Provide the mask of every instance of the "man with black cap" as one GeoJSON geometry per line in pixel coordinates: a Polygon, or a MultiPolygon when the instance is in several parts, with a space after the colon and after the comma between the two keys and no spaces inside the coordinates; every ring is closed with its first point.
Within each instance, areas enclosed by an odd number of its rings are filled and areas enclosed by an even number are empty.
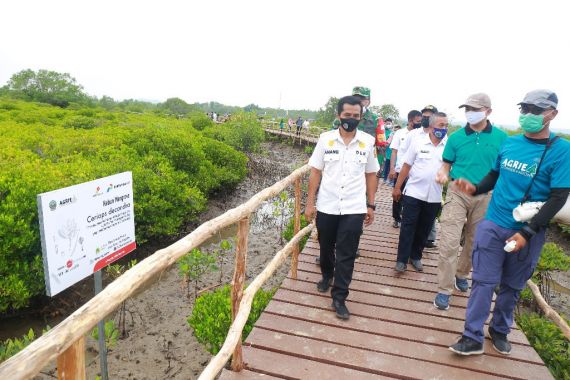
{"type": "Polygon", "coordinates": [[[545,239],[545,229],[549,222],[564,205],[570,192],[570,142],[555,136],[550,130],[550,123],[557,115],[558,98],[554,92],[547,90],[536,90],[528,93],[520,104],[519,124],[524,134],[507,138],[501,147],[496,161],[491,171],[476,185],[462,178],[455,181],[457,188],[466,194],[475,196],[493,190],[492,197],[484,220],[479,223],[475,236],[472,258],[473,265],[472,288],[466,312],[465,327],[462,337],[457,343],[449,347],[451,351],[463,355],[483,354],[484,325],[489,315],[495,286],[500,285],[488,331],[494,348],[498,352],[505,355],[511,353],[511,345],[507,339],[513,320],[513,312],[521,291],[537,265],[545,239]],[[545,202],[538,212],[527,222],[514,220],[513,209],[528,200],[545,202]]]}
{"type": "MultiPolygon", "coordinates": [[[[473,239],[477,225],[484,217],[491,195],[487,193],[472,197],[457,191],[451,182],[446,195],[446,200],[440,218],[441,233],[438,268],[438,292],[435,298],[434,305],[440,309],[445,310],[449,309],[449,301],[455,287],[458,291],[467,292],[469,287],[467,277],[471,270],[471,254],[473,239]],[[458,257],[462,232],[465,225],[465,241],[463,249],[458,257]]],[[[436,177],[436,181],[443,185],[451,179],[465,178],[474,183],[478,183],[489,172],[496,160],[501,145],[507,137],[506,133],[491,124],[487,118],[492,113],[490,97],[484,93],[477,93],[469,96],[465,102],[458,108],[465,108],[465,114],[467,121],[465,127],[450,135],[443,154],[443,164],[436,177]]]]}

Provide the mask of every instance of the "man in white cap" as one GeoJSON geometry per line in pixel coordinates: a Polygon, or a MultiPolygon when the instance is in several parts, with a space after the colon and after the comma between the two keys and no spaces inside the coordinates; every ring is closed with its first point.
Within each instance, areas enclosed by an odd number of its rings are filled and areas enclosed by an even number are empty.
{"type": "Polygon", "coordinates": [[[472,288],[466,312],[465,327],[461,340],[448,348],[457,354],[470,355],[483,353],[484,325],[488,319],[495,287],[500,285],[488,331],[494,348],[498,352],[505,355],[511,353],[511,345],[507,339],[513,320],[513,312],[521,291],[537,265],[545,239],[545,229],[549,222],[564,205],[570,192],[570,142],[555,136],[550,130],[550,123],[557,115],[558,98],[554,92],[547,90],[536,90],[528,93],[520,104],[519,124],[524,134],[507,138],[501,147],[498,157],[491,171],[476,186],[466,179],[455,180],[458,189],[467,194],[475,196],[493,190],[492,196],[485,218],[478,225],[473,246],[473,263],[472,288]],[[527,222],[516,221],[513,216],[513,209],[528,200],[545,202],[536,215],[527,222]]]}
{"type": "MultiPolygon", "coordinates": [[[[471,254],[473,239],[477,224],[483,219],[491,197],[490,193],[481,194],[473,197],[466,195],[455,189],[452,181],[448,189],[443,209],[440,217],[441,235],[438,268],[438,292],[435,298],[434,305],[440,309],[445,310],[449,309],[449,301],[454,288],[462,292],[467,292],[469,287],[467,277],[471,270],[471,254]],[[462,232],[465,225],[465,241],[463,249],[458,257],[462,232]]],[[[464,178],[473,183],[478,183],[492,168],[498,155],[500,146],[507,137],[506,133],[494,126],[487,120],[492,111],[489,95],[482,93],[477,93],[468,97],[466,101],[458,108],[465,108],[465,116],[467,120],[465,127],[450,135],[443,154],[443,164],[437,175],[436,180],[439,184],[444,184],[455,179],[464,178]]]]}

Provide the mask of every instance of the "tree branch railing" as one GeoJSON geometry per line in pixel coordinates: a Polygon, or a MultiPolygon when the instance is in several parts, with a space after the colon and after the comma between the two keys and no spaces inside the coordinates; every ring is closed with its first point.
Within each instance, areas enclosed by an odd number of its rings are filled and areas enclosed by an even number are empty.
{"type": "MultiPolygon", "coordinates": [[[[243,280],[245,276],[245,258],[247,251],[247,233],[249,216],[266,200],[276,196],[287,187],[294,183],[300,199],[300,179],[310,171],[310,166],[304,165],[285,178],[259,192],[246,202],[199,226],[191,233],[167,247],[157,251],[126,272],[110,284],[101,292],[57,325],[17,354],[0,364],[0,378],[13,380],[28,379],[37,374],[52,360],[57,359],[59,379],[85,379],[84,344],[84,336],[100,321],[110,314],[123,302],[152,279],[157,278],[181,257],[203,243],[222,229],[237,223],[240,230],[237,245],[242,247],[243,265],[236,263],[236,270],[244,272],[234,274],[234,279],[241,277],[242,281],[234,281],[233,287],[242,287],[231,294],[243,292],[242,302],[232,300],[232,305],[240,305],[241,311],[235,310],[235,320],[230,331],[233,338],[246,310],[248,315],[251,307],[250,293],[264,280],[258,280],[262,275],[258,276],[247,289],[243,291],[243,280]]],[[[303,235],[308,233],[313,228],[311,224],[297,234],[274,258],[262,273],[266,277],[273,273],[277,264],[282,262],[298,243],[303,235]]],[[[296,201],[295,215],[295,219],[300,217],[300,201],[296,201]]],[[[231,344],[233,350],[237,347],[238,343],[225,342],[223,349],[231,344]]],[[[296,267],[291,271],[296,273],[296,267]]],[[[295,227],[299,225],[296,220],[295,227]]]]}

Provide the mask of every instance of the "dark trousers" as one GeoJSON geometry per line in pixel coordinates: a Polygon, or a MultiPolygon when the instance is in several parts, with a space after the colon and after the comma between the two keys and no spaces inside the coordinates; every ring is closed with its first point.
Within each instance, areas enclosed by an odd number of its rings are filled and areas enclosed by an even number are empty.
{"type": "Polygon", "coordinates": [[[320,255],[320,264],[322,276],[327,279],[334,278],[331,294],[333,299],[343,302],[347,297],[349,293],[348,289],[352,278],[357,249],[362,231],[365,214],[332,215],[320,212],[317,212],[316,224],[319,233],[320,255]]]}
{"type": "Polygon", "coordinates": [[[402,200],[403,204],[402,223],[400,229],[400,233],[397,260],[399,262],[407,263],[409,259],[418,260],[422,258],[422,253],[432,226],[442,203],[431,203],[408,196],[404,195],[402,200]]]}
{"type": "Polygon", "coordinates": [[[390,160],[388,157],[385,161],[383,169],[382,176],[383,180],[386,181],[389,173],[390,167],[390,160]]]}
{"type": "MultiPolygon", "coordinates": [[[[392,215],[395,221],[400,222],[402,221],[402,215],[403,199],[401,198],[399,202],[393,201],[392,210],[392,215]]],[[[402,194],[404,190],[407,182],[407,177],[403,182],[401,188],[401,189],[402,194]]],[[[396,177],[394,181],[394,188],[397,181],[400,173],[396,173],[396,177]]]]}

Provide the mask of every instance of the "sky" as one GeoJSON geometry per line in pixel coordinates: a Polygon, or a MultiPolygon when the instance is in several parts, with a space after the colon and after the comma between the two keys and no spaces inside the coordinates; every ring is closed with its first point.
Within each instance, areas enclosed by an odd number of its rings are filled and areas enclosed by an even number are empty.
{"type": "Polygon", "coordinates": [[[215,101],[230,105],[244,106],[251,103],[266,107],[293,109],[320,109],[331,96],[340,97],[348,94],[357,85],[370,87],[372,105],[395,104],[403,117],[410,110],[433,104],[459,122],[465,121],[463,111],[457,108],[471,93],[486,92],[492,98],[493,110],[490,120],[498,124],[518,125],[518,104],[528,91],[543,87],[555,91],[559,98],[559,114],[551,125],[552,129],[570,130],[570,8],[565,0],[517,1],[480,0],[472,2],[447,0],[353,1],[280,0],[264,1],[211,0],[205,1],[107,1],[57,1],[3,0],[0,5],[0,85],[5,84],[14,73],[27,68],[70,73],[89,95],[162,101],[170,97],[180,97],[189,103],[215,101]]]}

